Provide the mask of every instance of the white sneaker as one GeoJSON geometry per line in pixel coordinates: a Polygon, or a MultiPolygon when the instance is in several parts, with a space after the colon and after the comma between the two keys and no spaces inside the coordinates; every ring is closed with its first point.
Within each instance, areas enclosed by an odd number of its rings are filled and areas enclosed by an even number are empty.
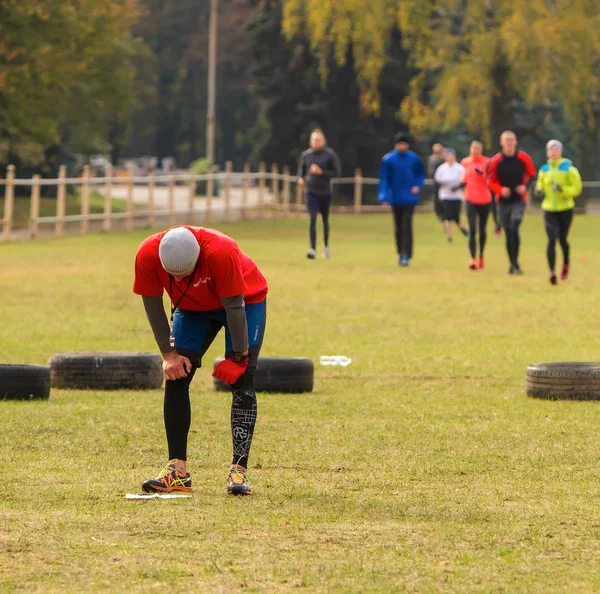
{"type": "Polygon", "coordinates": [[[324,255],[326,259],[330,259],[331,257],[331,250],[329,246],[325,246],[324,253],[324,255]]]}
{"type": "Polygon", "coordinates": [[[307,256],[308,259],[312,259],[313,260],[317,258],[317,254],[315,250],[313,249],[312,249],[308,251],[307,256]]]}

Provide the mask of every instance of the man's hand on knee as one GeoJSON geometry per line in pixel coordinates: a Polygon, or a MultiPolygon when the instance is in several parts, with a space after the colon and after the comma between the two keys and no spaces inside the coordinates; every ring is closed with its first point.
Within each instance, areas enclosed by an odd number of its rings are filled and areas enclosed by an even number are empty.
{"type": "Polygon", "coordinates": [[[163,372],[165,380],[172,380],[172,381],[184,378],[192,371],[192,364],[188,358],[178,354],[177,352],[163,354],[163,372]]]}

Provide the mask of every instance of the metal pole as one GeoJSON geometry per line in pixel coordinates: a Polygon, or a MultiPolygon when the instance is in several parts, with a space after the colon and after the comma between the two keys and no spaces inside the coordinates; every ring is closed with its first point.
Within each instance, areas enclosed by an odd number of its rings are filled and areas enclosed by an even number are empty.
{"type": "Polygon", "coordinates": [[[208,162],[208,173],[213,173],[214,158],[215,132],[214,128],[215,124],[216,79],[217,36],[218,0],[211,0],[210,6],[209,45],[208,95],[207,106],[206,131],[206,154],[208,162]]]}

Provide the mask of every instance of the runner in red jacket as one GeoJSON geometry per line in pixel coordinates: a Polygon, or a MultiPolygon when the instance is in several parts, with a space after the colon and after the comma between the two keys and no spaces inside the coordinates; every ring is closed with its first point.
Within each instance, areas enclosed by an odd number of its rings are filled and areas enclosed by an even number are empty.
{"type": "Polygon", "coordinates": [[[169,451],[169,462],[159,476],[144,483],[141,488],[147,492],[190,491],[192,486],[190,474],[187,470],[187,443],[191,417],[189,387],[197,368],[201,366],[202,358],[221,329],[225,328],[225,360],[217,366],[213,375],[232,387],[231,429],[233,444],[233,459],[228,478],[228,493],[235,495],[251,494],[246,472],[257,412],[257,402],[254,381],[254,374],[265,331],[267,282],[255,263],[241,251],[236,242],[218,231],[193,227],[176,227],[170,230],[150,236],[141,245],[136,255],[134,293],[141,295],[149,322],[164,360],[163,367],[165,379],[164,417],[169,451]],[[172,305],[170,326],[163,305],[163,291],[169,295],[172,305]]]}
{"type": "Polygon", "coordinates": [[[535,182],[536,169],[530,156],[517,148],[517,138],[514,132],[506,131],[501,135],[500,144],[503,150],[493,157],[490,163],[489,174],[489,184],[491,191],[499,198],[499,209],[500,221],[506,236],[506,246],[510,262],[509,275],[519,275],[523,274],[518,261],[520,244],[520,238],[519,229],[525,213],[529,187],[535,182]]]}

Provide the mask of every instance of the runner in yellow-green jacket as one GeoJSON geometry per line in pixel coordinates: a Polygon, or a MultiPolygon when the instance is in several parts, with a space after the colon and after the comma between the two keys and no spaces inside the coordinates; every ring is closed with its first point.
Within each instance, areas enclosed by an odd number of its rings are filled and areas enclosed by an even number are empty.
{"type": "Polygon", "coordinates": [[[580,173],[571,161],[562,157],[563,145],[559,140],[551,140],[546,144],[548,160],[539,170],[536,188],[536,193],[544,196],[542,207],[544,211],[545,225],[548,238],[547,255],[550,272],[550,281],[552,285],[557,285],[557,276],[555,271],[556,259],[556,240],[560,242],[563,255],[563,266],[561,274],[561,280],[566,280],[569,274],[570,260],[570,246],[567,239],[573,218],[575,199],[582,193],[582,184],[580,173]]]}

